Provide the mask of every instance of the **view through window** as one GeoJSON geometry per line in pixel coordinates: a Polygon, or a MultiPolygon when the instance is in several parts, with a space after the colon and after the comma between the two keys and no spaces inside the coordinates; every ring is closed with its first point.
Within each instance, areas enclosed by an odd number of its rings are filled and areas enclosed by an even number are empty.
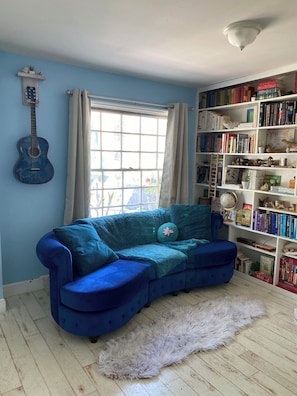
{"type": "Polygon", "coordinates": [[[107,215],[156,209],[158,205],[163,166],[167,123],[167,111],[159,111],[155,114],[131,113],[124,111],[92,108],[91,117],[91,172],[90,217],[97,217],[107,215]]]}

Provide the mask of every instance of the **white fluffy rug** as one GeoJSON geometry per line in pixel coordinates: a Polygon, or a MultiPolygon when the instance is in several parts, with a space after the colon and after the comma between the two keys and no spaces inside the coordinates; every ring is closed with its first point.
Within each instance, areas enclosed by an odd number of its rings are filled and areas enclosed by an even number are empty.
{"type": "Polygon", "coordinates": [[[178,307],[165,312],[158,316],[150,323],[136,328],[125,335],[109,340],[104,350],[100,352],[98,361],[100,373],[110,378],[117,379],[125,379],[148,378],[156,376],[162,368],[182,361],[187,357],[195,352],[213,350],[231,341],[234,337],[237,331],[252,323],[252,320],[265,314],[265,309],[262,302],[251,298],[236,296],[228,297],[228,296],[201,302],[195,305],[178,307]]]}

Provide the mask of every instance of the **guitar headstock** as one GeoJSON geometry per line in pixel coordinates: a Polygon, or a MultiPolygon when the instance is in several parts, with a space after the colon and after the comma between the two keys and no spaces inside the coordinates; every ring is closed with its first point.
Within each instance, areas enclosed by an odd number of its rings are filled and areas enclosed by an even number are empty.
{"type": "Polygon", "coordinates": [[[30,104],[38,104],[38,101],[36,93],[36,88],[32,86],[27,86],[26,89],[26,102],[30,104]]]}

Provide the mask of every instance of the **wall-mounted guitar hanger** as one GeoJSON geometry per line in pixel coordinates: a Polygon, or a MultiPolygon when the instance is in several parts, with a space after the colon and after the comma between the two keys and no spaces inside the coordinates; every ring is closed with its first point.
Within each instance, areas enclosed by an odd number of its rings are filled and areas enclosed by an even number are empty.
{"type": "Polygon", "coordinates": [[[22,96],[23,104],[26,105],[30,105],[30,101],[27,96],[28,88],[35,88],[36,101],[36,105],[38,105],[39,101],[39,95],[38,82],[41,80],[45,80],[45,76],[40,72],[35,72],[34,70],[30,70],[30,67],[25,67],[22,71],[18,72],[17,75],[18,76],[22,78],[22,96]]]}

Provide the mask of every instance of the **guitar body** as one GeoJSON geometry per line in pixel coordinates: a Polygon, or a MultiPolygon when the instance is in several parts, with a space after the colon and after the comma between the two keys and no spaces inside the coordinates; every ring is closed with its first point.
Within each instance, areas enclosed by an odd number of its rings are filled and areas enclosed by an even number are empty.
{"type": "Polygon", "coordinates": [[[19,159],[13,170],[15,176],[20,182],[30,184],[41,184],[46,183],[52,179],[54,174],[54,169],[47,157],[47,154],[49,146],[47,140],[37,136],[36,119],[36,94],[35,87],[27,87],[26,92],[27,98],[30,104],[31,110],[31,136],[24,137],[18,141],[17,145],[19,153],[19,159]]]}
{"type": "Polygon", "coordinates": [[[14,168],[14,175],[20,182],[30,184],[41,184],[46,183],[52,179],[54,175],[54,169],[47,157],[48,148],[49,146],[47,140],[41,137],[37,137],[37,145],[32,148],[32,139],[30,135],[19,140],[17,144],[18,149],[20,157],[14,168]]]}

